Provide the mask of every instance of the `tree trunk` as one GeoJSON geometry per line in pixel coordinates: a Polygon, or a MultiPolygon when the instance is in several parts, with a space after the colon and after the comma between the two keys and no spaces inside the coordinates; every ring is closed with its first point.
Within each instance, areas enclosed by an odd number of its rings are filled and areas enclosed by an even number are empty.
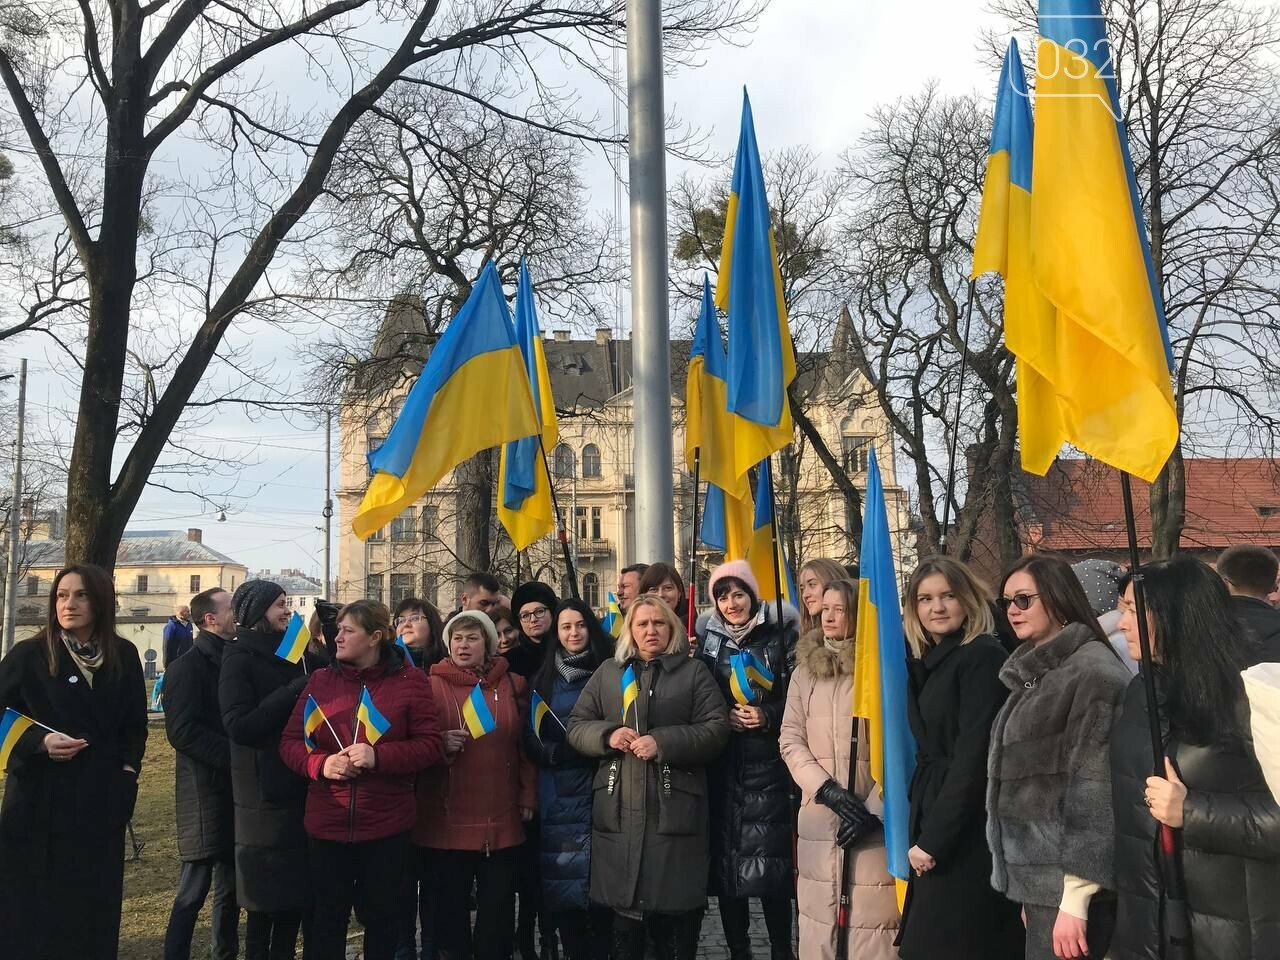
{"type": "Polygon", "coordinates": [[[1186,488],[1185,467],[1180,441],[1175,447],[1155,483],[1151,486],[1149,495],[1152,524],[1152,538],[1151,551],[1153,559],[1162,559],[1170,557],[1178,551],[1182,531],[1185,524],[1185,502],[1186,488]]]}
{"type": "Polygon", "coordinates": [[[493,490],[491,462],[492,450],[485,450],[458,466],[454,473],[457,491],[456,528],[456,550],[460,574],[490,572],[491,561],[490,536],[493,490]]]}

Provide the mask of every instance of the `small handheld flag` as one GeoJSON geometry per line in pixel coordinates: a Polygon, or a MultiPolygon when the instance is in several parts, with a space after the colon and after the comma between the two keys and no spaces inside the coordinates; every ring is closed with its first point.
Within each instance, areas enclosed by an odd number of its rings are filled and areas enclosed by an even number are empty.
{"type": "Polygon", "coordinates": [[[304,743],[308,752],[314,752],[317,748],[317,744],[311,735],[323,724],[328,724],[328,719],[313,696],[308,695],[302,718],[304,743]]]}
{"type": "Polygon", "coordinates": [[[737,704],[747,704],[752,702],[753,695],[741,652],[730,655],[730,672],[729,683],[731,692],[737,704]]]}
{"type": "Polygon", "coordinates": [[[607,596],[606,614],[602,622],[603,631],[615,640],[620,636],[623,618],[619,603],[615,595],[611,591],[607,596]]]}
{"type": "Polygon", "coordinates": [[[367,743],[374,744],[387,732],[391,725],[390,721],[378,711],[367,688],[363,688],[357,710],[357,719],[364,729],[365,738],[367,743]]]}
{"type": "Polygon", "coordinates": [[[7,769],[10,756],[14,747],[23,734],[36,723],[31,719],[12,708],[7,708],[0,723],[0,773],[7,769]]]}
{"type": "Polygon", "coordinates": [[[754,703],[758,697],[771,690],[774,682],[774,674],[749,651],[745,650],[730,656],[730,688],[735,700],[740,704],[754,703]]]}
{"type": "Polygon", "coordinates": [[[291,617],[282,640],[275,652],[276,656],[291,663],[299,663],[311,639],[310,631],[300,614],[295,611],[291,617]]]}
{"type": "Polygon", "coordinates": [[[622,723],[626,723],[628,711],[638,698],[638,685],[633,666],[629,664],[622,673],[620,680],[622,703],[622,723]]]}
{"type": "Polygon", "coordinates": [[[480,684],[477,683],[464,703],[462,710],[463,720],[473,739],[477,739],[496,730],[497,723],[486,701],[480,684]]]}
{"type": "Polygon", "coordinates": [[[543,719],[549,716],[563,731],[568,732],[563,724],[535,689],[531,694],[530,713],[530,720],[533,731],[540,741],[543,740],[541,729],[543,719]]]}

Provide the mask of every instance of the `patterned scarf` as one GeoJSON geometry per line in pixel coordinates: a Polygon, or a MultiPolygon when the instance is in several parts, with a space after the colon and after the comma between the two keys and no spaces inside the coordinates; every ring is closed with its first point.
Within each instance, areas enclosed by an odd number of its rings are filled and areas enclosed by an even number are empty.
{"type": "Polygon", "coordinates": [[[91,688],[96,672],[102,666],[104,659],[104,652],[102,647],[95,638],[83,645],[79,644],[71,633],[62,630],[61,639],[80,672],[91,688]]]}
{"type": "Polygon", "coordinates": [[[594,671],[592,664],[592,652],[589,648],[577,654],[567,654],[562,647],[555,652],[555,664],[558,675],[571,685],[591,676],[594,671]]]}

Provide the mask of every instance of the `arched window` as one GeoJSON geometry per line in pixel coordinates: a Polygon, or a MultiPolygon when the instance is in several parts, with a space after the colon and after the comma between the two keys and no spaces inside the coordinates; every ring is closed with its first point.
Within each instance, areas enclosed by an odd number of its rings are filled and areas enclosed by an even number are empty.
{"type": "Polygon", "coordinates": [[[842,467],[847,475],[855,475],[864,474],[868,468],[872,437],[856,431],[856,424],[853,417],[846,417],[841,424],[841,443],[842,467]]]}
{"type": "Polygon", "coordinates": [[[583,448],[582,457],[582,477],[587,478],[599,478],[602,474],[602,467],[600,449],[594,444],[588,444],[583,448]]]}
{"type": "Polygon", "coordinates": [[[600,594],[600,584],[598,575],[593,572],[589,572],[583,575],[582,584],[582,599],[589,606],[595,609],[601,607],[600,594]]]}
{"type": "Polygon", "coordinates": [[[556,477],[571,478],[575,475],[575,459],[573,451],[566,443],[559,443],[553,453],[553,471],[556,477]]]}

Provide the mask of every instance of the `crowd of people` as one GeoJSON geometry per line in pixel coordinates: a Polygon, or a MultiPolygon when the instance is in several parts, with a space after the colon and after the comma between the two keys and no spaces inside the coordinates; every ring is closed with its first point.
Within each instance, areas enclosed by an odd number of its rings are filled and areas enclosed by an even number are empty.
{"type": "MultiPolygon", "coordinates": [[[[303,656],[285,654],[290,615],[281,586],[262,579],[197,594],[166,636],[175,650],[162,691],[166,733],[175,751],[176,825],[181,872],[164,939],[165,960],[189,960],[198,915],[211,897],[213,960],[343,960],[354,910],[366,960],[691,960],[713,895],[730,960],[751,960],[750,901],[759,902],[772,960],[792,960],[798,924],[799,960],[948,960],[1156,959],[1171,942],[1199,960],[1280,960],[1280,812],[1255,755],[1241,670],[1280,657],[1276,555],[1238,546],[1209,565],[1185,555],[1141,568],[1153,677],[1142,676],[1135,577],[1115,564],[1032,553],[1011,565],[992,591],[967,565],[947,557],[927,557],[909,575],[903,598],[908,719],[918,749],[910,789],[908,878],[903,892],[890,874],[867,721],[854,717],[854,668],[859,590],[857,570],[816,558],[799,570],[800,609],[765,600],[748,563],[728,561],[710,574],[708,607],[691,623],[683,578],[672,563],[627,566],[618,578],[621,634],[609,637],[591,606],[534,581],[510,591],[486,573],[464,580],[459,608],[446,617],[427,600],[317,602],[303,656]],[[1162,722],[1163,768],[1154,771],[1149,710],[1162,722]]],[[[124,833],[136,800],[148,727],[143,669],[134,645],[116,633],[113,580],[96,566],[73,565],[54,579],[45,629],[0,660],[0,705],[35,721],[12,742],[0,820],[0,945],[23,960],[115,957],[121,917],[124,833]]]]}

